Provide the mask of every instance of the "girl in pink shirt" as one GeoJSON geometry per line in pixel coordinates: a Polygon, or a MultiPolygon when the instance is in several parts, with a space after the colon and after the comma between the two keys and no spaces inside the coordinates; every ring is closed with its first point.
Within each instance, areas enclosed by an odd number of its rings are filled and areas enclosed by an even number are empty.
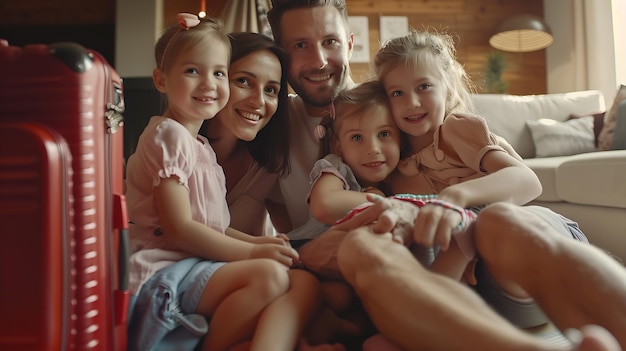
{"type": "MultiPolygon", "coordinates": [[[[226,201],[225,176],[207,139],[198,133],[203,122],[215,116],[226,104],[229,98],[228,72],[231,48],[228,37],[222,32],[219,21],[212,19],[199,20],[195,15],[179,14],[179,25],[168,29],[156,44],[155,52],[157,67],[153,72],[154,86],[167,97],[168,107],[162,116],[152,117],[139,139],[136,151],[129,159],[127,168],[128,206],[131,223],[130,289],[136,301],[132,310],[129,329],[129,350],[154,350],[166,343],[175,343],[177,350],[194,350],[203,336],[202,350],[225,350],[237,347],[253,350],[293,350],[308,317],[303,313],[301,296],[296,296],[290,288],[289,269],[299,256],[283,239],[275,237],[254,237],[229,227],[230,218],[226,201]],[[209,318],[210,326],[207,331],[206,322],[209,318]]],[[[315,295],[317,286],[312,278],[311,293],[315,295]]]]}

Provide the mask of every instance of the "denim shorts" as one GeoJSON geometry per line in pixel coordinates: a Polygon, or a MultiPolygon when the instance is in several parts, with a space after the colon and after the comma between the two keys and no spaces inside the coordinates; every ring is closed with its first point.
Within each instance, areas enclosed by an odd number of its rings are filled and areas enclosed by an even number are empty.
{"type": "Polygon", "coordinates": [[[151,277],[142,287],[138,296],[132,298],[129,320],[128,339],[128,351],[191,351],[196,348],[208,330],[208,325],[205,318],[194,313],[205,290],[207,283],[213,274],[226,263],[203,260],[196,258],[186,258],[160,270],[151,277]]]}

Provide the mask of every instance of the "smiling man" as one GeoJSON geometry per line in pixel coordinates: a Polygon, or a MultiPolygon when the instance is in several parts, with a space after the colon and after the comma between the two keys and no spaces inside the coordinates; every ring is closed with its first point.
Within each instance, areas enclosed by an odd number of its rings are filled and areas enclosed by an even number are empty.
{"type": "Polygon", "coordinates": [[[309,217],[309,209],[305,200],[309,185],[309,174],[316,160],[323,156],[319,154],[319,139],[314,132],[323,117],[329,113],[329,106],[332,100],[340,90],[353,86],[348,62],[352,53],[354,37],[348,26],[346,5],[345,0],[273,0],[273,7],[267,14],[275,39],[288,52],[288,80],[295,93],[289,98],[290,158],[291,173],[280,180],[280,188],[290,223],[280,223],[274,218],[277,229],[284,232],[303,225],[309,217]]]}

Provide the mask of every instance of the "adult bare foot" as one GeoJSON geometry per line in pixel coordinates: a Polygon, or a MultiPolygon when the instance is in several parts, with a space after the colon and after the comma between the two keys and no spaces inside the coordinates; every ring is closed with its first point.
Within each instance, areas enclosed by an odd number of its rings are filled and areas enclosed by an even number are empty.
{"type": "Polygon", "coordinates": [[[612,334],[602,327],[594,325],[588,325],[583,327],[579,330],[571,329],[565,332],[567,338],[571,340],[574,344],[579,346],[574,350],[581,351],[621,351],[622,348],[612,334]]]}

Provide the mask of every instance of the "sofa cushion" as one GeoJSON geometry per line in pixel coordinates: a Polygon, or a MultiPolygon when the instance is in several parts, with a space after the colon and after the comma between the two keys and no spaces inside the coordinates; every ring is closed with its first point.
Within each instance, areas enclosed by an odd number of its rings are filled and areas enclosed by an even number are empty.
{"type": "Polygon", "coordinates": [[[524,163],[534,171],[542,184],[543,192],[535,201],[552,202],[567,202],[584,205],[603,206],[609,207],[626,208],[626,183],[623,179],[623,175],[626,174],[626,150],[613,150],[568,156],[524,159],[524,163]]]}
{"type": "Polygon", "coordinates": [[[542,185],[542,193],[535,201],[556,202],[564,201],[559,195],[557,191],[557,185],[556,187],[557,179],[556,170],[562,163],[569,159],[569,156],[561,156],[563,157],[534,158],[524,159],[524,163],[532,169],[539,179],[542,185]]]}
{"type": "Polygon", "coordinates": [[[472,99],[477,113],[487,120],[490,130],[506,139],[523,158],[535,157],[535,147],[529,130],[526,125],[527,120],[537,120],[541,118],[548,118],[563,122],[568,119],[574,114],[579,115],[592,115],[606,110],[604,98],[601,92],[597,90],[579,91],[579,92],[521,96],[501,94],[473,94],[472,99]]]}
{"type": "Polygon", "coordinates": [[[531,133],[536,152],[535,157],[547,157],[571,155],[595,151],[594,116],[586,116],[561,122],[551,119],[543,118],[536,121],[532,120],[527,121],[527,125],[531,133]]]}
{"type": "Polygon", "coordinates": [[[618,90],[612,105],[610,109],[607,113],[605,117],[604,125],[599,137],[599,141],[598,146],[599,150],[606,151],[611,149],[613,142],[614,134],[616,125],[617,115],[617,111],[619,106],[621,102],[626,100],[626,85],[621,85],[618,90]]]}
{"type": "Polygon", "coordinates": [[[564,201],[577,204],[624,208],[626,208],[626,182],[624,182],[624,174],[626,174],[626,150],[614,150],[569,156],[559,165],[555,172],[556,195],[564,201]]]}

